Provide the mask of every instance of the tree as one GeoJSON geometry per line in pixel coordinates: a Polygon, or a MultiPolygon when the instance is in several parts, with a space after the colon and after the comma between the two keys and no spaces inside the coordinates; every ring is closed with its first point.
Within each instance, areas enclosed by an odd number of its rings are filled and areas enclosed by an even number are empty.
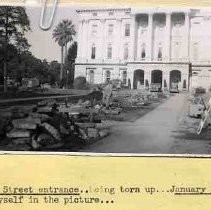
{"type": "Polygon", "coordinates": [[[73,85],[74,77],[75,65],[74,67],[76,56],[77,58],[77,42],[73,42],[70,47],[69,47],[67,56],[66,60],[66,64],[65,64],[67,71],[68,75],[67,73],[67,83],[66,81],[67,86],[71,86],[73,85]]]}
{"type": "Polygon", "coordinates": [[[49,65],[49,69],[50,81],[49,81],[51,85],[59,84],[59,80],[60,82],[59,77],[60,67],[61,65],[56,61],[52,61],[49,65]]]}
{"type": "Polygon", "coordinates": [[[15,37],[16,41],[15,39],[15,46],[17,50],[19,55],[21,55],[23,53],[27,52],[29,50],[30,46],[27,39],[24,37],[22,33],[18,33],[18,36],[15,37]]]}
{"type": "Polygon", "coordinates": [[[56,27],[53,31],[53,39],[58,43],[61,48],[61,62],[60,79],[60,83],[62,82],[63,78],[63,77],[64,71],[63,73],[64,60],[66,59],[67,51],[67,47],[68,43],[73,41],[73,36],[75,36],[76,35],[75,26],[73,25],[71,20],[69,20],[65,19],[67,20],[62,20],[56,27]],[[65,55],[64,52],[64,48],[65,50],[65,55]]]}
{"type": "Polygon", "coordinates": [[[26,31],[30,30],[30,24],[29,19],[26,13],[25,8],[21,7],[7,6],[4,6],[0,7],[0,35],[1,41],[3,45],[4,51],[4,57],[3,55],[4,61],[4,92],[8,91],[7,90],[7,74],[8,54],[8,45],[18,39],[18,37],[23,36],[26,31]]]}

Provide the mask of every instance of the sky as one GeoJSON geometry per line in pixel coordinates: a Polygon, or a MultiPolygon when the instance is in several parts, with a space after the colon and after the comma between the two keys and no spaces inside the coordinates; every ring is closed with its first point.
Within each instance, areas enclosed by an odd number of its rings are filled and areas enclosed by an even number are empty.
{"type": "MultiPolygon", "coordinates": [[[[41,7],[35,6],[26,7],[26,11],[28,15],[30,21],[31,31],[27,32],[26,37],[28,41],[31,46],[30,50],[37,58],[42,59],[47,59],[48,62],[55,60],[60,61],[61,57],[61,49],[55,41],[53,40],[52,35],[53,30],[58,23],[63,19],[70,19],[73,23],[75,25],[76,31],[77,33],[78,25],[78,16],[76,12],[76,9],[80,9],[79,8],[67,6],[57,6],[57,9],[54,17],[54,21],[52,26],[49,30],[45,31],[41,29],[40,30],[39,23],[40,19],[41,7]]],[[[50,12],[50,7],[47,11],[46,16],[47,18],[50,12]]],[[[74,38],[77,39],[77,36],[74,38]]]]}

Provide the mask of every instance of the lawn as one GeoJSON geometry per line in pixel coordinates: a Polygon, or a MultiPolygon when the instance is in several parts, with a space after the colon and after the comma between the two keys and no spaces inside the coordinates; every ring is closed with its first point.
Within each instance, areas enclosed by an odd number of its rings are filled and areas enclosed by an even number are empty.
{"type": "Polygon", "coordinates": [[[17,90],[17,88],[15,88],[9,87],[7,92],[5,93],[1,87],[0,90],[0,100],[7,99],[27,98],[42,97],[51,96],[70,95],[85,95],[91,92],[88,90],[84,90],[66,89],[44,89],[38,88],[23,90],[17,90]]]}

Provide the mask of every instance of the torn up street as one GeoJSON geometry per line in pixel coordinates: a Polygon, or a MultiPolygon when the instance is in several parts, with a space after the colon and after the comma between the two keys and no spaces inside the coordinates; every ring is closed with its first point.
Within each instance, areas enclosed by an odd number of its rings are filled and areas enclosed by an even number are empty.
{"type": "Polygon", "coordinates": [[[197,135],[196,131],[198,127],[199,119],[191,118],[188,115],[188,93],[183,93],[172,96],[153,110],[133,122],[112,122],[114,123],[111,129],[111,135],[96,143],[80,151],[91,152],[123,153],[140,153],[163,154],[211,154],[211,141],[209,131],[207,131],[201,135],[197,135]]]}
{"type": "MultiPolygon", "coordinates": [[[[93,92],[85,97],[81,96],[76,99],[67,98],[63,99],[45,99],[32,105],[4,107],[1,112],[1,134],[2,138],[0,146],[1,150],[48,151],[84,152],[99,153],[127,153],[150,154],[211,154],[211,133],[208,125],[204,126],[199,136],[197,133],[201,118],[200,116],[194,117],[190,115],[190,111],[191,101],[194,97],[188,92],[182,92],[178,94],[173,94],[157,92],[152,93],[148,92],[122,90],[114,92],[112,99],[108,107],[102,105],[102,101],[99,92],[93,92]]],[[[205,93],[203,96],[205,102],[208,97],[205,93]]]]}

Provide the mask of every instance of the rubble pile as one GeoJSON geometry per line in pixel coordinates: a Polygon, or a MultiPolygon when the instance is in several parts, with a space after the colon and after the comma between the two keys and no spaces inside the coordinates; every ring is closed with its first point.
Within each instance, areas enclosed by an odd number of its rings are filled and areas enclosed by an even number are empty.
{"type": "Polygon", "coordinates": [[[109,131],[108,121],[129,119],[129,117],[133,114],[129,113],[131,109],[140,108],[145,108],[142,106],[147,106],[166,97],[163,93],[154,93],[139,91],[120,91],[112,92],[108,87],[108,93],[104,93],[103,99],[98,99],[94,96],[90,99],[83,102],[80,98],[77,103],[70,103],[68,100],[58,101],[62,99],[49,99],[41,101],[34,106],[9,108],[2,111],[0,111],[0,135],[2,139],[12,145],[20,146],[28,146],[30,150],[40,150],[62,148],[66,148],[70,149],[75,145],[92,143],[108,135],[109,131]]]}
{"type": "Polygon", "coordinates": [[[108,130],[102,126],[97,125],[102,123],[99,114],[100,109],[94,108],[92,103],[88,101],[83,102],[79,100],[78,104],[71,104],[66,101],[62,103],[59,103],[55,100],[45,100],[40,102],[35,106],[25,109],[21,108],[13,110],[8,110],[8,112],[1,113],[1,124],[0,122],[1,130],[1,136],[5,136],[8,141],[13,144],[18,145],[29,145],[31,149],[35,150],[44,149],[49,149],[61,147],[66,143],[78,139],[84,141],[85,143],[89,143],[97,139],[102,138],[108,135],[108,130]]]}
{"type": "Polygon", "coordinates": [[[204,101],[202,97],[198,95],[192,95],[189,99],[189,105],[188,114],[190,117],[194,117],[198,118],[202,117],[202,115],[206,107],[204,101]]]}
{"type": "Polygon", "coordinates": [[[146,106],[153,102],[159,101],[160,99],[168,97],[168,96],[162,93],[155,93],[135,91],[129,91],[131,92],[126,92],[120,93],[122,92],[116,92],[113,97],[113,106],[117,106],[123,108],[134,108],[139,107],[146,106]]]}

